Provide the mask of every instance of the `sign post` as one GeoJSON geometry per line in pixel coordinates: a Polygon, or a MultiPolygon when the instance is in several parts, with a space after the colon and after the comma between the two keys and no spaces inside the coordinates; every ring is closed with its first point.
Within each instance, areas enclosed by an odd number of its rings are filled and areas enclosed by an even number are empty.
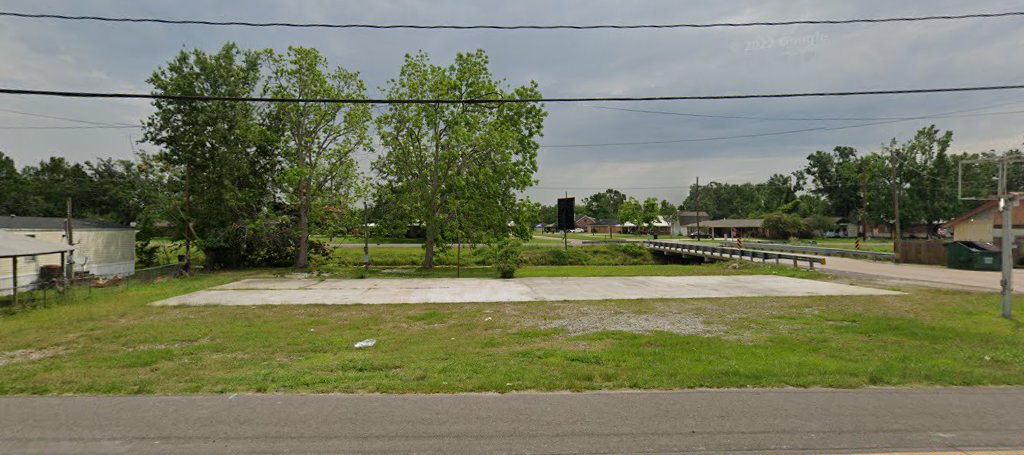
{"type": "Polygon", "coordinates": [[[575,228],[575,217],[574,213],[575,205],[575,198],[566,197],[564,198],[559,198],[557,204],[558,212],[557,229],[562,231],[565,249],[568,250],[567,236],[567,232],[575,228]]]}

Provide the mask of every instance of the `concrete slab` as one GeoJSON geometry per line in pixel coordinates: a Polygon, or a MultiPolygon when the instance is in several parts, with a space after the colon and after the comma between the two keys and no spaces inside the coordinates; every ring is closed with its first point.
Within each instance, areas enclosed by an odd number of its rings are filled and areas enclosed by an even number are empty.
{"type": "Polygon", "coordinates": [[[470,278],[460,279],[362,279],[340,280],[256,279],[245,280],[152,303],[158,306],[183,305],[227,305],[231,306],[321,304],[397,304],[555,301],[629,299],[706,298],[774,296],[822,296],[900,295],[899,292],[834,283],[768,275],[741,276],[662,277],[656,276],[632,277],[533,278],[507,280],[470,278]]]}

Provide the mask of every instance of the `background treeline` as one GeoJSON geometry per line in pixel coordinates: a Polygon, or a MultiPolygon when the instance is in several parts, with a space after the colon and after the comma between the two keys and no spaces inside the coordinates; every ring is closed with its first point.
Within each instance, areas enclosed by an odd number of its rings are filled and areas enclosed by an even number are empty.
{"type": "MultiPolygon", "coordinates": [[[[958,198],[959,170],[961,162],[997,157],[997,152],[950,154],[953,133],[931,126],[919,129],[911,139],[901,142],[894,138],[875,152],[862,153],[852,147],[838,146],[830,151],[816,151],[808,156],[805,166],[789,174],[774,174],[763,182],[735,184],[712,181],[699,186],[692,184],[684,200],[677,206],[664,200],[659,203],[660,213],[668,219],[676,210],[705,211],[713,218],[766,218],[786,221],[832,217],[840,217],[870,224],[892,223],[894,219],[894,196],[900,197],[900,217],[902,224],[928,224],[934,229],[940,221],[949,220],[979,203],[958,198]]],[[[963,190],[965,196],[986,197],[996,194],[996,165],[990,162],[964,165],[963,190]]],[[[583,198],[583,204],[577,207],[577,214],[601,218],[613,218],[630,197],[617,190],[611,189],[583,198]]],[[[1024,162],[1011,165],[1008,187],[1012,191],[1024,191],[1024,162]]],[[[541,211],[541,222],[554,222],[555,208],[546,206],[541,211]]],[[[1024,158],[1023,154],[1017,149],[1006,152],[1024,158]]]]}

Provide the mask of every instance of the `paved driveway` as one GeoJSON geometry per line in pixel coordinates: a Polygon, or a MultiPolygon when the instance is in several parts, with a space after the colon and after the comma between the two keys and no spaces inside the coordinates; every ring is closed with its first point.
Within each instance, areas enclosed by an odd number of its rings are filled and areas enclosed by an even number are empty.
{"type": "Polygon", "coordinates": [[[666,277],[653,276],[631,277],[531,278],[506,280],[466,278],[462,279],[353,279],[339,280],[277,279],[249,279],[156,302],[152,305],[259,305],[282,304],[382,304],[550,301],[628,299],[743,297],[772,296],[798,296],[897,295],[893,291],[818,281],[768,275],[740,276],[666,277]]]}

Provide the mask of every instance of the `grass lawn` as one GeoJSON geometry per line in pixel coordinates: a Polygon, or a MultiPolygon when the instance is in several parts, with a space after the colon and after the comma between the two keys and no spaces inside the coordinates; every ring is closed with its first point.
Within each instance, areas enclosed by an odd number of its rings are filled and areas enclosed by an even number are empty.
{"type": "MultiPolygon", "coordinates": [[[[857,387],[871,385],[969,385],[1024,384],[1024,339],[1019,322],[1000,319],[996,294],[914,289],[908,295],[880,297],[828,297],[610,301],[554,303],[243,307],[149,307],[148,302],[268,272],[222,272],[124,289],[98,289],[77,301],[0,316],[0,394],[150,394],[244,392],[464,392],[534,390],[661,389],[700,387],[791,386],[857,387]],[[357,350],[352,344],[365,338],[377,338],[376,346],[357,350]]],[[[771,273],[758,265],[736,270],[690,266],[633,266],[622,273],[771,273]]],[[[522,275],[612,274],[614,267],[523,268],[522,275]]]]}
{"type": "MultiPolygon", "coordinates": [[[[310,235],[311,240],[327,243],[344,244],[364,244],[365,238],[361,236],[337,236],[332,239],[331,237],[322,235],[310,235]]],[[[371,245],[376,244],[423,244],[423,239],[399,237],[370,237],[370,241],[371,245]]]]}
{"type": "MultiPolygon", "coordinates": [[[[611,240],[615,241],[630,240],[646,240],[649,236],[645,234],[626,234],[614,233],[610,239],[607,233],[568,233],[568,237],[571,239],[599,241],[606,241],[611,240]]],[[[677,236],[658,234],[658,240],[671,239],[685,239],[689,240],[689,236],[677,236]]],[[[561,232],[550,234],[534,234],[539,235],[557,237],[561,238],[561,232]]]]}
{"type": "MultiPolygon", "coordinates": [[[[867,239],[869,240],[862,241],[861,250],[867,251],[884,252],[893,253],[893,242],[879,239],[877,240],[867,239]]],[[[816,239],[817,246],[829,248],[837,248],[855,250],[855,239],[816,239]]]]}
{"type": "MultiPolygon", "coordinates": [[[[656,264],[656,258],[651,252],[638,245],[595,245],[566,248],[557,243],[549,245],[536,245],[523,248],[521,257],[524,265],[631,265],[656,264]]],[[[393,247],[375,247],[371,245],[369,254],[371,265],[389,267],[414,267],[422,264],[424,253],[423,248],[393,247]]],[[[363,263],[363,250],[359,248],[347,248],[341,247],[333,250],[329,259],[314,258],[313,262],[316,269],[326,272],[335,272],[363,263]]],[[[461,262],[463,266],[491,265],[493,249],[486,247],[463,247],[461,254],[461,262]]],[[[451,247],[444,250],[437,250],[435,256],[435,264],[443,266],[455,266],[458,262],[456,249],[451,247]]]]}
{"type": "MultiPolygon", "coordinates": [[[[820,279],[824,277],[821,273],[786,266],[764,265],[736,261],[714,263],[702,265],[622,265],[618,266],[596,265],[570,266],[530,266],[517,269],[515,276],[519,278],[530,277],[591,277],[614,276],[696,276],[769,274],[799,278],[820,279]]],[[[453,266],[439,266],[432,269],[413,267],[384,268],[376,267],[366,270],[357,266],[341,268],[329,273],[320,274],[326,278],[454,278],[458,276],[465,278],[498,278],[498,272],[491,266],[465,266],[459,271],[453,266]]]]}

